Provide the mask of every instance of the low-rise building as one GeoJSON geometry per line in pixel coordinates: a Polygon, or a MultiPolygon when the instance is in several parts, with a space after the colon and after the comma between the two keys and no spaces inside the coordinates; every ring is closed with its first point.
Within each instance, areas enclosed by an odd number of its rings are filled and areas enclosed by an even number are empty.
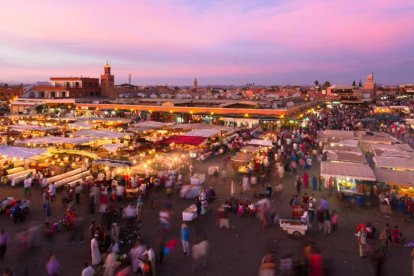
{"type": "Polygon", "coordinates": [[[0,85],[0,101],[7,101],[15,99],[21,97],[23,93],[23,85],[13,86],[7,85],[9,84],[3,84],[5,85],[0,85]]]}

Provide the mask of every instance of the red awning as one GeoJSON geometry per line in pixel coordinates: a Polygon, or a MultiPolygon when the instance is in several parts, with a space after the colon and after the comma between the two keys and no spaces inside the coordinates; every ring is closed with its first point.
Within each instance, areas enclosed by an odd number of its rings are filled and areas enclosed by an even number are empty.
{"type": "Polygon", "coordinates": [[[196,136],[191,136],[179,135],[175,135],[177,136],[172,136],[166,139],[161,142],[163,144],[168,144],[168,145],[172,143],[179,144],[184,144],[189,145],[198,146],[204,142],[207,138],[206,137],[196,136]]]}

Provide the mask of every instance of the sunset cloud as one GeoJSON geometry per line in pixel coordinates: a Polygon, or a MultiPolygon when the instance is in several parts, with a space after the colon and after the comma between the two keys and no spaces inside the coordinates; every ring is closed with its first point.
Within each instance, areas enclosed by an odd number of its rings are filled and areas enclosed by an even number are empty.
{"type": "Polygon", "coordinates": [[[5,0],[0,11],[0,35],[2,42],[0,46],[0,81],[25,81],[45,80],[54,75],[100,75],[104,61],[111,59],[117,83],[125,81],[131,72],[137,84],[169,83],[174,84],[189,84],[194,77],[198,78],[201,84],[212,83],[242,84],[248,82],[267,84],[282,83],[313,83],[314,78],[329,79],[335,83],[348,83],[355,79],[365,78],[368,72],[375,71],[379,82],[386,83],[413,82],[414,74],[414,41],[413,0],[345,0],[327,1],[323,0],[257,1],[231,0],[149,0],[89,1],[71,0],[17,1],[5,0]]]}

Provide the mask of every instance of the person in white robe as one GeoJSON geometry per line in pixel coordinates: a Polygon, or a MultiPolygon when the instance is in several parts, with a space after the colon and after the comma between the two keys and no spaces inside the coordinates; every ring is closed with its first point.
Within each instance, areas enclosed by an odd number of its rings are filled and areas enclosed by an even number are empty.
{"type": "Polygon", "coordinates": [[[100,251],[99,250],[99,244],[97,239],[97,235],[96,234],[92,240],[91,241],[91,245],[90,243],[91,248],[91,252],[92,264],[94,266],[100,264],[102,260],[100,251]]]}

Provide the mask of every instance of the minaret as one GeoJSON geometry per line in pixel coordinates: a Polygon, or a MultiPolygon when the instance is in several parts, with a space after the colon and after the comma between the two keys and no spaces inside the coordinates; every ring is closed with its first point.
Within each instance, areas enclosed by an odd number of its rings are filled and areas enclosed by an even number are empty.
{"type": "Polygon", "coordinates": [[[374,80],[374,74],[373,72],[369,74],[368,75],[367,81],[368,82],[364,83],[363,88],[365,90],[369,90],[370,92],[370,97],[373,101],[376,97],[376,84],[374,80]]]}
{"type": "Polygon", "coordinates": [[[193,84],[193,89],[198,89],[198,82],[196,78],[195,77],[193,84]]]}
{"type": "Polygon", "coordinates": [[[116,98],[117,96],[115,92],[114,81],[114,75],[111,75],[111,67],[108,61],[104,67],[104,73],[105,74],[101,75],[101,95],[104,96],[111,98],[116,98]]]}

